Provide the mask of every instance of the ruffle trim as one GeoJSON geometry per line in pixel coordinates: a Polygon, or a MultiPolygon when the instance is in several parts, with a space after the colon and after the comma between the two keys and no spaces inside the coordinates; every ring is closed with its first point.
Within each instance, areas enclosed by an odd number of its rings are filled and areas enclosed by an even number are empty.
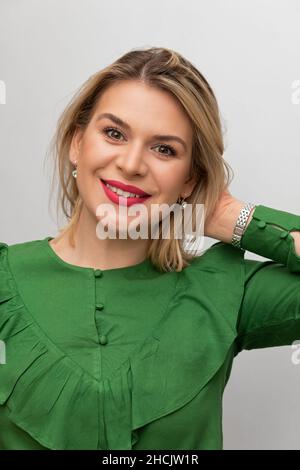
{"type": "Polygon", "coordinates": [[[168,309],[170,321],[161,322],[136,353],[128,358],[111,377],[97,381],[75,363],[48,338],[31,316],[19,295],[8,261],[8,245],[0,242],[0,339],[5,343],[6,363],[0,365],[0,404],[7,406],[10,411],[10,419],[42,445],[52,450],[71,450],[90,449],[99,450],[131,450],[138,440],[139,428],[182,407],[198,393],[221,367],[236,336],[234,324],[243,293],[242,254],[232,247],[218,243],[214,249],[214,258],[203,255],[203,263],[199,263],[182,275],[168,309]],[[204,305],[200,305],[197,281],[197,275],[201,273],[201,282],[206,278],[207,286],[213,281],[219,297],[224,293],[224,298],[229,299],[227,292],[231,292],[230,300],[218,305],[214,303],[214,292],[211,298],[205,297],[204,305]],[[182,297],[189,303],[190,322],[182,316],[182,297]],[[220,264],[224,269],[224,257],[228,256],[229,273],[214,267],[220,264]],[[179,348],[182,335],[188,338],[189,348],[179,348]],[[207,308],[215,313],[205,316],[207,308]],[[211,327],[216,334],[210,335],[211,327]]]}

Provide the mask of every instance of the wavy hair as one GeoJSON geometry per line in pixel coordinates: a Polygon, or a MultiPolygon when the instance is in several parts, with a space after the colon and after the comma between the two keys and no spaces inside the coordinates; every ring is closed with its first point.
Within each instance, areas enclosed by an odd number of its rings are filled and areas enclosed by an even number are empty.
{"type": "MultiPolygon", "coordinates": [[[[57,211],[61,210],[68,222],[59,232],[68,233],[70,245],[75,247],[74,234],[83,204],[76,183],[72,175],[73,168],[68,156],[73,135],[77,127],[84,130],[90,121],[98,101],[104,91],[112,84],[124,80],[138,80],[146,84],[169,92],[181,103],[193,126],[193,140],[190,170],[196,181],[193,191],[185,201],[192,205],[193,225],[195,221],[195,204],[205,204],[204,223],[213,214],[222,193],[230,185],[232,167],[223,159],[224,147],[221,121],[217,101],[211,86],[194,65],[180,54],[172,49],[160,47],[151,47],[131,50],[106,67],[92,75],[78,90],[60,116],[51,144],[51,153],[54,159],[54,169],[50,196],[54,194],[53,187],[58,176],[57,211]]],[[[159,271],[180,271],[188,265],[195,255],[185,249],[181,240],[174,237],[174,218],[171,213],[171,237],[167,239],[159,237],[150,241],[147,256],[159,271]]],[[[161,222],[158,230],[161,236],[161,222]]]]}

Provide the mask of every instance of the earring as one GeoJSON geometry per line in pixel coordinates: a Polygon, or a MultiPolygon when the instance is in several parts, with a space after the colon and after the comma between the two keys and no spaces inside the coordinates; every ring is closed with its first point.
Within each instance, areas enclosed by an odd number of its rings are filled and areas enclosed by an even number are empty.
{"type": "Polygon", "coordinates": [[[183,210],[187,205],[187,202],[185,201],[183,197],[182,198],[181,196],[179,201],[176,201],[180,204],[181,204],[183,210]]]}
{"type": "MultiPolygon", "coordinates": [[[[77,178],[77,168],[75,168],[72,172],[73,177],[76,178],[77,178]]],[[[78,162],[75,162],[75,166],[76,164],[78,162]]]]}

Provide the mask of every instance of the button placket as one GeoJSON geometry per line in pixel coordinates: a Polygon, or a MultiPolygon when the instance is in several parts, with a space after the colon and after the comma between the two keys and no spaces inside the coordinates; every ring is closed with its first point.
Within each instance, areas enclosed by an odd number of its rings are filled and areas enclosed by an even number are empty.
{"type": "Polygon", "coordinates": [[[96,269],[95,268],[94,273],[95,278],[97,278],[102,277],[103,273],[100,269],[96,269]]]}
{"type": "Polygon", "coordinates": [[[101,345],[103,345],[107,344],[107,337],[106,335],[102,335],[99,337],[99,341],[101,345]]]}
{"type": "Polygon", "coordinates": [[[95,305],[95,322],[98,333],[99,343],[101,345],[106,345],[108,341],[108,339],[106,335],[102,333],[101,328],[99,324],[99,318],[97,318],[98,312],[103,311],[104,307],[103,299],[99,299],[98,293],[99,289],[97,288],[100,280],[103,276],[103,272],[99,269],[95,269],[94,271],[95,283],[95,290],[96,294],[95,305]]]}

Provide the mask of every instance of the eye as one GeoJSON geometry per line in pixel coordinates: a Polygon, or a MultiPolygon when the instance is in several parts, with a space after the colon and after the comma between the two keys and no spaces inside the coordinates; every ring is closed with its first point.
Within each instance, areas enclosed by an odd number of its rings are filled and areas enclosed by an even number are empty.
{"type": "MultiPolygon", "coordinates": [[[[176,150],[171,146],[163,144],[161,144],[155,147],[161,147],[169,151],[171,153],[164,153],[158,152],[162,155],[167,157],[176,156],[177,154],[176,150]]],[[[109,134],[111,131],[117,134],[118,135],[124,135],[116,128],[111,127],[107,127],[103,129],[103,133],[114,140],[121,140],[117,138],[116,138],[109,134]]]]}
{"type": "Polygon", "coordinates": [[[167,156],[175,156],[177,154],[175,150],[172,146],[161,144],[157,147],[162,147],[170,151],[172,153],[166,154],[168,153],[162,153],[162,155],[167,156]]]}
{"type": "Polygon", "coordinates": [[[107,127],[103,129],[103,133],[104,131],[105,135],[108,135],[108,137],[113,138],[115,140],[120,140],[119,138],[115,139],[115,137],[113,137],[107,133],[111,132],[109,131],[112,131],[120,135],[122,135],[122,134],[118,129],[110,127],[107,127]]]}

